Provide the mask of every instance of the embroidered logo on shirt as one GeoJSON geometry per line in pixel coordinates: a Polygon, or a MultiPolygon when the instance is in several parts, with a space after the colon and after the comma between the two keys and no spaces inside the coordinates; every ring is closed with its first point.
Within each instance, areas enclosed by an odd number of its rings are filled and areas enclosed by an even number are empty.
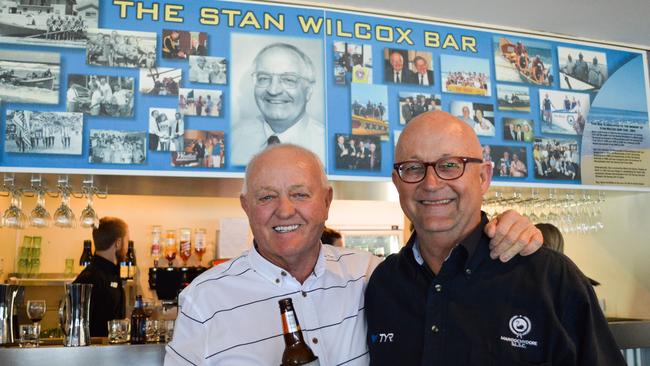
{"type": "Polygon", "coordinates": [[[380,333],[378,334],[372,334],[371,337],[371,342],[374,343],[378,343],[376,342],[383,343],[392,343],[393,341],[394,333],[380,333]]]}
{"type": "Polygon", "coordinates": [[[111,282],[110,285],[110,287],[115,288],[119,287],[118,286],[118,283],[116,282],[111,282]]]}
{"type": "Polygon", "coordinates": [[[510,330],[516,337],[516,338],[504,336],[501,336],[500,339],[510,343],[512,347],[515,347],[525,349],[529,346],[533,346],[534,347],[538,346],[538,342],[534,340],[528,340],[523,338],[530,332],[532,328],[532,324],[529,318],[525,316],[521,315],[516,315],[511,317],[508,324],[510,330]]]}

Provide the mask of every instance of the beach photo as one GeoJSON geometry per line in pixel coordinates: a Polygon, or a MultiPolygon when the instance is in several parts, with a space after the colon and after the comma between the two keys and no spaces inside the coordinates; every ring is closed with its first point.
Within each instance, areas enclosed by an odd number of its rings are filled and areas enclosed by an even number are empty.
{"type": "Polygon", "coordinates": [[[565,47],[558,47],[558,61],[560,72],[560,85],[561,89],[592,91],[598,91],[608,78],[607,60],[605,52],[601,52],[565,47]]]}
{"type": "Polygon", "coordinates": [[[553,85],[553,65],[551,55],[551,47],[548,43],[509,36],[493,36],[493,44],[496,78],[499,81],[516,82],[542,86],[549,86],[553,85]]]}
{"type": "Polygon", "coordinates": [[[541,131],[544,133],[549,133],[575,135],[582,135],[590,108],[590,98],[589,94],[554,90],[547,90],[539,89],[541,124],[541,131]]]}
{"type": "Polygon", "coordinates": [[[32,104],[59,104],[60,68],[60,57],[58,53],[0,50],[0,99],[4,102],[10,102],[32,104]]]}
{"type": "Polygon", "coordinates": [[[528,87],[503,84],[497,84],[497,106],[500,111],[524,112],[526,113],[530,112],[530,90],[528,87]]]}
{"type": "Polygon", "coordinates": [[[156,66],[156,33],[107,29],[93,29],[88,32],[88,39],[86,49],[86,63],[90,65],[116,67],[139,68],[152,68],[156,66]]]}
{"type": "Polygon", "coordinates": [[[488,59],[446,55],[444,54],[440,56],[441,61],[442,87],[442,92],[465,94],[481,96],[491,96],[491,87],[490,64],[488,59]]]}
{"type": "Polygon", "coordinates": [[[218,117],[221,115],[222,103],[222,91],[218,90],[198,89],[181,88],[179,92],[179,100],[178,109],[183,115],[192,116],[205,116],[218,117]]]}

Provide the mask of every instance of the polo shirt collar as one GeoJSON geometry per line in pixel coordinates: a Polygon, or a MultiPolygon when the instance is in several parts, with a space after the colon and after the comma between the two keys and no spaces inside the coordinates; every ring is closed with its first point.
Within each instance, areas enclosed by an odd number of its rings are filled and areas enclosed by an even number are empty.
{"type": "MultiPolygon", "coordinates": [[[[255,271],[265,279],[279,287],[295,286],[296,285],[300,286],[299,282],[287,271],[269,261],[260,254],[257,249],[257,244],[254,242],[248,256],[252,268],[255,271]]],[[[320,243],[320,249],[317,261],[311,275],[305,282],[306,283],[312,278],[317,278],[323,275],[326,270],[326,262],[324,254],[323,245],[320,243]]]]}

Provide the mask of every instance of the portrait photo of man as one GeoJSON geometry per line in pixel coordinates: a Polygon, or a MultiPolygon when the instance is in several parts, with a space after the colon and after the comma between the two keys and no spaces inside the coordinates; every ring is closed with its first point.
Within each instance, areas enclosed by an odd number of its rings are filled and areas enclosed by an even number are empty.
{"type": "Polygon", "coordinates": [[[232,141],[232,165],[246,165],[253,155],[270,145],[281,143],[291,143],[307,148],[315,153],[325,162],[325,140],[322,47],[322,40],[281,37],[262,37],[243,34],[234,34],[230,43],[237,46],[232,48],[232,76],[234,81],[232,88],[231,108],[233,115],[231,119],[232,141]]]}

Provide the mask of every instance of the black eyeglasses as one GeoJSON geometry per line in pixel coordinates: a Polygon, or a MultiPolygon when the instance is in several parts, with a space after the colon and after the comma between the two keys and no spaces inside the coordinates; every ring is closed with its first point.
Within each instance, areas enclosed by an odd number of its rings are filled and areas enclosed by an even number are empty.
{"type": "Polygon", "coordinates": [[[433,162],[425,162],[414,160],[395,163],[393,166],[401,180],[406,183],[418,183],[424,180],[428,166],[431,166],[438,177],[443,180],[452,180],[460,178],[464,174],[466,163],[483,163],[483,159],[468,157],[446,157],[433,162]]]}

